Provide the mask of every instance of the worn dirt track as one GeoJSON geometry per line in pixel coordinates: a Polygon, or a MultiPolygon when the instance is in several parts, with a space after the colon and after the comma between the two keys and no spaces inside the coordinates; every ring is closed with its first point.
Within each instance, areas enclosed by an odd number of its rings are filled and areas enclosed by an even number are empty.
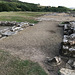
{"type": "MultiPolygon", "coordinates": [[[[59,50],[60,44],[62,40],[62,28],[60,28],[58,27],[59,21],[57,21],[57,19],[62,21],[66,20],[67,20],[71,17],[66,17],[66,19],[63,15],[63,20],[62,20],[61,16],[62,18],[61,14],[60,16],[55,16],[47,15],[40,18],[51,18],[51,17],[56,19],[56,21],[54,20],[55,21],[51,20],[45,21],[40,22],[34,26],[29,27],[25,29],[17,34],[13,36],[11,36],[5,39],[1,40],[0,41],[0,48],[10,52],[11,54],[20,58],[24,60],[29,59],[33,61],[41,63],[44,68],[46,69],[45,64],[44,66],[44,61],[46,58],[47,57],[51,57],[58,56],[59,54],[59,50]]],[[[58,75],[56,74],[55,73],[55,72],[49,75],[58,75]]]]}

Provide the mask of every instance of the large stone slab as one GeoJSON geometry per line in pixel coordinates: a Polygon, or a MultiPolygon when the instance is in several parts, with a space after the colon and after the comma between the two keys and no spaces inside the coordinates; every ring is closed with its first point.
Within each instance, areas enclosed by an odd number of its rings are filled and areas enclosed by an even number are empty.
{"type": "Polygon", "coordinates": [[[75,75],[75,70],[65,69],[67,68],[61,68],[60,71],[60,75],[75,75]]]}
{"type": "Polygon", "coordinates": [[[12,32],[8,30],[9,31],[7,31],[1,34],[4,36],[8,36],[16,34],[14,33],[16,32],[12,32]]]}

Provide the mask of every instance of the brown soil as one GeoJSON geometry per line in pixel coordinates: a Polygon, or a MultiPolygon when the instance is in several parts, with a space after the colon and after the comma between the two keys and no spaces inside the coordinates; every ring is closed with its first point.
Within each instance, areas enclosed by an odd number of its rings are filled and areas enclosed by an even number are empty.
{"type": "Polygon", "coordinates": [[[51,20],[46,21],[46,20],[44,22],[44,20],[40,22],[34,26],[29,27],[25,29],[17,34],[13,36],[11,36],[5,39],[1,40],[0,41],[0,48],[10,52],[11,54],[20,58],[24,60],[29,59],[36,62],[39,62],[42,67],[46,69],[44,70],[48,70],[49,67],[49,69],[50,75],[57,75],[57,73],[59,69],[59,67],[52,69],[54,68],[50,66],[45,64],[44,62],[46,58],[47,57],[51,57],[58,56],[59,54],[60,42],[61,44],[62,38],[62,34],[63,36],[62,30],[63,32],[62,28],[58,27],[58,25],[60,22],[61,21],[70,20],[74,20],[75,18],[73,17],[65,16],[62,14],[55,16],[50,15],[46,15],[39,18],[47,18],[47,19],[54,18],[54,21],[53,19],[51,20]],[[51,70],[53,71],[50,71],[51,70]]]}

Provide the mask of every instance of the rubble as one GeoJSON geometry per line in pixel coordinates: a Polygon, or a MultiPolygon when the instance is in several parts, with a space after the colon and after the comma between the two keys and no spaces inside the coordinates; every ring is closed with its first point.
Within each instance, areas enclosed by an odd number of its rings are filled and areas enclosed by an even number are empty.
{"type": "Polygon", "coordinates": [[[34,26],[34,24],[33,23],[23,22],[10,21],[0,21],[0,26],[8,26],[8,28],[0,30],[0,39],[7,38],[5,37],[13,35],[18,34],[16,33],[20,31],[23,30],[23,28],[25,28],[29,26],[34,26]]]}
{"type": "MultiPolygon", "coordinates": [[[[70,21],[68,22],[64,22],[63,24],[64,30],[63,28],[64,32],[64,35],[63,40],[61,44],[60,54],[61,53],[63,55],[74,57],[75,57],[75,21],[70,21]]],[[[62,27],[62,26],[61,25],[61,27],[62,27]]]]}
{"type": "MultiPolygon", "coordinates": [[[[61,53],[59,54],[70,57],[75,57],[75,21],[70,21],[66,23],[65,23],[59,27],[63,27],[63,35],[64,33],[63,39],[61,43],[61,48],[59,52],[61,53]]],[[[60,69],[59,75],[75,75],[75,60],[73,59],[72,59],[68,58],[70,59],[66,62],[66,66],[65,67],[60,69]]]]}
{"type": "Polygon", "coordinates": [[[13,26],[17,24],[17,22],[15,21],[10,22],[12,21],[0,21],[0,25],[3,26],[13,26]]]}

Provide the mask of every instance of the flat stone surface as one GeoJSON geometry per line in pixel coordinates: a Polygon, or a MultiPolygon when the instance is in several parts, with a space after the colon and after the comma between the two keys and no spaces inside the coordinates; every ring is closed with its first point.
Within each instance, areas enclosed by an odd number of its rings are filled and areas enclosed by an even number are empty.
{"type": "Polygon", "coordinates": [[[8,36],[16,34],[14,33],[16,32],[7,31],[1,34],[7,36],[8,36]]]}
{"type": "Polygon", "coordinates": [[[75,70],[65,69],[67,68],[62,68],[60,71],[60,75],[75,75],[75,70]]]}

